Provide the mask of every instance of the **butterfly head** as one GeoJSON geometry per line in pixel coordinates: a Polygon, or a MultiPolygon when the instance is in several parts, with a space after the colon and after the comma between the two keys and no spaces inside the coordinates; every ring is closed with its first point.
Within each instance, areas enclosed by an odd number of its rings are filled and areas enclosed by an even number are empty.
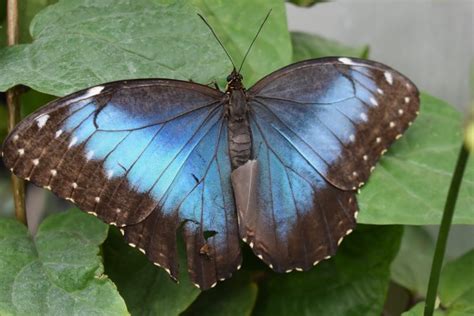
{"type": "Polygon", "coordinates": [[[242,82],[243,78],[241,74],[234,68],[232,72],[228,77],[227,75],[227,90],[240,90],[244,88],[242,82]]]}

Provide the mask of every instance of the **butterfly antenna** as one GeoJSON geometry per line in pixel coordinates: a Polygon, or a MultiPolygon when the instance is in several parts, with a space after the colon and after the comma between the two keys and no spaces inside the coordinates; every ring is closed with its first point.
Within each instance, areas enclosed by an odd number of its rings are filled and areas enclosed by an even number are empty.
{"type": "Polygon", "coordinates": [[[207,26],[210,30],[214,36],[217,41],[220,45],[226,54],[232,64],[235,70],[236,67],[230,55],[227,51],[222,43],[213,29],[207,21],[201,14],[197,13],[197,14],[207,26]]]}
{"type": "Polygon", "coordinates": [[[267,14],[265,18],[259,28],[248,49],[242,61],[238,71],[240,74],[240,72],[245,61],[252,47],[258,36],[264,25],[269,17],[270,13],[271,13],[272,9],[270,9],[267,14]]]}

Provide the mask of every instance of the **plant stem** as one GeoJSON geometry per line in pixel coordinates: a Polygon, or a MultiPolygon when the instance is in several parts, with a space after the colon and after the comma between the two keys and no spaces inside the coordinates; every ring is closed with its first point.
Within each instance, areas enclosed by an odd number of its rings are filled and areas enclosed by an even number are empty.
{"type": "Polygon", "coordinates": [[[460,151],[455,169],[450,186],[439,231],[435,252],[433,259],[426,299],[424,314],[426,316],[433,316],[437,292],[438,285],[445,252],[447,241],[457,199],[463,176],[469,155],[467,148],[463,145],[460,151]]]}
{"type": "MultiPolygon", "coordinates": [[[[7,0],[7,42],[8,46],[12,46],[18,44],[19,34],[18,11],[18,0],[7,0]]],[[[16,218],[22,223],[27,224],[25,204],[25,186],[24,181],[12,174],[11,178],[14,201],[16,218]]],[[[20,120],[21,116],[20,111],[19,92],[17,88],[13,87],[6,92],[6,99],[8,110],[8,128],[9,132],[12,131],[15,126],[20,120]]]]}

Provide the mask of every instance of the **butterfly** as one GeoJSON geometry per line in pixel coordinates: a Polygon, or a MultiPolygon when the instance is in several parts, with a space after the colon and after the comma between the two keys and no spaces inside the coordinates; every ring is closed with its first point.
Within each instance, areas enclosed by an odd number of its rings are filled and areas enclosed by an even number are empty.
{"type": "Polygon", "coordinates": [[[334,255],[343,238],[355,228],[358,211],[356,192],[368,179],[376,163],[388,148],[411,124],[419,111],[419,94],[415,85],[406,77],[381,63],[348,57],[329,57],[296,63],[271,73],[246,91],[242,83],[242,76],[235,68],[227,79],[228,85],[225,92],[198,83],[164,79],[144,79],[113,82],[90,88],[53,101],[24,119],[7,137],[3,146],[3,163],[16,175],[48,189],[109,224],[118,226],[128,243],[142,252],[156,265],[165,269],[174,280],[178,278],[176,232],[181,230],[184,237],[190,279],[201,289],[208,289],[240,268],[242,260],[240,240],[246,242],[260,259],[277,272],[308,270],[319,262],[334,255]]]}

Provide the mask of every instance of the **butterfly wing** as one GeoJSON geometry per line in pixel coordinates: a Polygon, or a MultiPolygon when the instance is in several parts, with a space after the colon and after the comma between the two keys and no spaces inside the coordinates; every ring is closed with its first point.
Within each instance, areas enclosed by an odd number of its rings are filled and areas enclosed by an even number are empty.
{"type": "Polygon", "coordinates": [[[254,210],[238,207],[241,234],[253,248],[254,252],[277,271],[308,269],[321,260],[335,254],[337,246],[345,235],[353,230],[357,213],[355,190],[367,180],[376,162],[392,142],[399,137],[415,118],[419,107],[418,90],[409,80],[394,70],[381,64],[365,60],[342,58],[324,58],[294,64],[275,72],[261,80],[249,90],[251,112],[250,116],[253,144],[253,156],[258,164],[258,172],[255,203],[248,203],[254,210]]]}
{"type": "Polygon", "coordinates": [[[343,190],[355,189],[368,180],[372,168],[388,147],[400,136],[416,117],[419,109],[419,92],[411,81],[396,71],[382,64],[370,61],[344,58],[325,58],[300,62],[284,68],[259,81],[249,92],[256,107],[265,107],[274,114],[276,119],[286,126],[291,133],[287,136],[295,146],[330,183],[343,190]]]}
{"type": "Polygon", "coordinates": [[[194,282],[205,288],[230,275],[240,263],[240,252],[232,193],[229,180],[222,175],[230,173],[230,165],[226,150],[227,142],[222,103],[222,93],[208,87],[186,82],[169,80],[135,80],[112,83],[88,89],[50,103],[20,123],[5,141],[3,149],[5,165],[17,175],[50,190],[110,224],[122,227],[129,244],[136,246],[154,262],[163,267],[176,279],[177,273],[176,231],[183,225],[186,246],[188,254],[188,269],[194,282]],[[206,231],[217,232],[206,240],[206,231]]]}

